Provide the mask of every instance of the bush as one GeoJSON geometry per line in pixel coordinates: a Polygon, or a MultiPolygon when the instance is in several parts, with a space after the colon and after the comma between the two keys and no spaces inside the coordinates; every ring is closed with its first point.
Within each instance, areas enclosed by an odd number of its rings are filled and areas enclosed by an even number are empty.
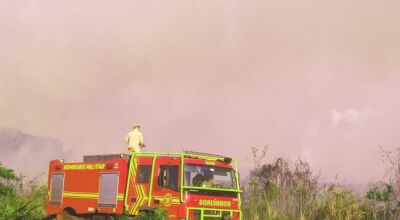
{"type": "Polygon", "coordinates": [[[30,220],[41,219],[44,215],[45,197],[47,190],[45,187],[41,187],[32,189],[29,195],[25,197],[16,191],[16,186],[18,182],[19,178],[15,174],[13,170],[3,166],[2,166],[0,162],[0,220],[7,220],[11,219],[20,220],[30,220]]]}
{"type": "Polygon", "coordinates": [[[155,212],[143,212],[139,214],[139,215],[134,218],[134,220],[166,220],[168,216],[168,213],[166,209],[161,208],[157,208],[153,211],[155,212]]]}
{"type": "Polygon", "coordinates": [[[355,195],[352,191],[343,189],[339,187],[335,186],[331,186],[325,193],[321,195],[320,202],[316,203],[315,210],[310,211],[310,219],[326,219],[345,220],[349,219],[356,220],[364,219],[364,213],[361,207],[361,202],[355,195]]]}

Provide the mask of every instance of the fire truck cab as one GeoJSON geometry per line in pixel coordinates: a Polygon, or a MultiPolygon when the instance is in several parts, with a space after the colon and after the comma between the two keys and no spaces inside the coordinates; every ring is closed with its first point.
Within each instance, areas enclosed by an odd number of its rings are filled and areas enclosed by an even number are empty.
{"type": "Polygon", "coordinates": [[[164,153],[148,152],[128,154],[106,155],[98,155],[84,156],[83,162],[65,162],[61,160],[52,160],[49,165],[48,196],[47,213],[49,217],[57,217],[64,213],[76,216],[92,218],[100,215],[106,219],[116,219],[120,216],[134,216],[143,211],[151,211],[158,207],[168,210],[168,219],[179,220],[219,220],[228,219],[237,220],[242,219],[240,190],[237,164],[236,160],[222,156],[186,151],[182,153],[164,153]]]}

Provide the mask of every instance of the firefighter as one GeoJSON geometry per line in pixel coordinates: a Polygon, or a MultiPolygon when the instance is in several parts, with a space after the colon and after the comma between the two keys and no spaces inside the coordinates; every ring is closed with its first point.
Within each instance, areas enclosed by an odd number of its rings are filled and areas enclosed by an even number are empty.
{"type": "Polygon", "coordinates": [[[214,176],[212,172],[209,170],[205,170],[204,173],[204,180],[202,184],[202,187],[209,187],[207,188],[215,187],[219,187],[221,186],[220,183],[214,180],[214,176]]]}
{"type": "Polygon", "coordinates": [[[125,139],[125,143],[128,143],[128,150],[131,154],[133,152],[137,153],[141,152],[141,149],[145,147],[144,142],[143,135],[142,133],[139,125],[135,125],[131,131],[126,135],[125,139]]]}
{"type": "Polygon", "coordinates": [[[197,187],[201,187],[203,182],[205,181],[205,179],[203,175],[201,174],[197,174],[192,180],[192,185],[197,187]]]}

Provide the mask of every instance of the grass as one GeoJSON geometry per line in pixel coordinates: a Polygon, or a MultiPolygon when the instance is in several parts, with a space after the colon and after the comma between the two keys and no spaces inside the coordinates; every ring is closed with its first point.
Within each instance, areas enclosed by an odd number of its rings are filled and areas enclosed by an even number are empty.
{"type": "Polygon", "coordinates": [[[293,191],[293,194],[287,197],[282,197],[279,193],[280,189],[277,189],[278,192],[276,197],[270,197],[266,194],[266,190],[258,186],[254,187],[255,184],[253,183],[251,194],[247,194],[247,198],[243,205],[244,215],[244,219],[281,220],[297,219],[318,220],[324,219],[331,220],[381,220],[398,219],[399,216],[397,208],[390,205],[392,201],[380,202],[372,200],[364,196],[357,196],[350,190],[337,186],[330,186],[320,190],[315,197],[310,197],[303,193],[300,195],[301,199],[296,191],[293,191]]]}
{"type": "Polygon", "coordinates": [[[352,190],[338,184],[324,185],[319,180],[319,176],[313,174],[310,167],[306,161],[298,160],[291,166],[289,162],[282,158],[278,158],[269,163],[261,163],[262,159],[265,155],[265,151],[261,151],[261,157],[256,154],[260,151],[252,149],[255,163],[255,167],[251,172],[249,180],[244,182],[243,209],[244,215],[244,219],[259,220],[289,220],[293,219],[308,220],[390,220],[399,219],[400,203],[398,200],[399,194],[395,189],[398,182],[384,183],[377,183],[370,188],[367,192],[361,195],[356,195],[352,190]]]}

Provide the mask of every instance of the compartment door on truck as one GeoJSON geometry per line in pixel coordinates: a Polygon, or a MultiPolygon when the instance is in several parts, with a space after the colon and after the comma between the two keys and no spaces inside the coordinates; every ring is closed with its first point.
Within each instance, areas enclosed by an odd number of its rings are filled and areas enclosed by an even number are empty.
{"type": "Polygon", "coordinates": [[[101,174],[100,172],[99,200],[98,202],[100,207],[116,207],[117,205],[117,200],[119,181],[119,173],[117,172],[102,172],[101,174]]]}

